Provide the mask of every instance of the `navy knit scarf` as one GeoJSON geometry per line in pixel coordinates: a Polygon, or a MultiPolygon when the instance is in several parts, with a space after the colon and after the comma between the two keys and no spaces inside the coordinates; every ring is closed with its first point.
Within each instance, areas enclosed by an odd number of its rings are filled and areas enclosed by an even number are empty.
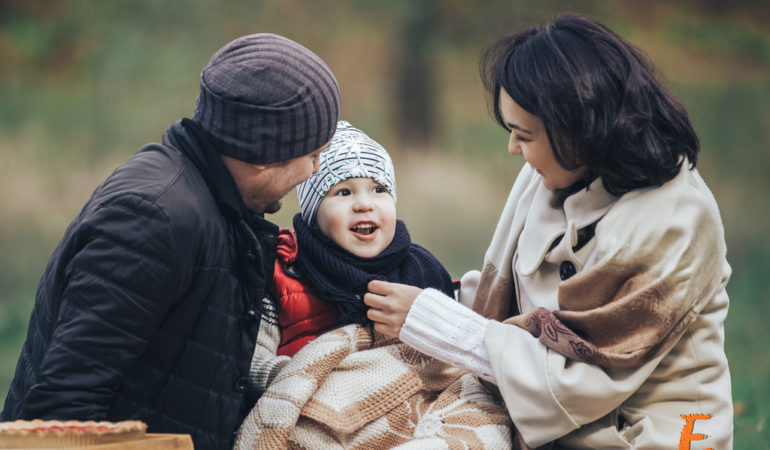
{"type": "Polygon", "coordinates": [[[416,244],[412,243],[405,224],[401,220],[396,221],[395,235],[390,245],[377,256],[370,258],[361,258],[343,249],[316,227],[309,227],[298,213],[294,218],[293,222],[298,244],[296,266],[302,276],[308,279],[319,296],[333,307],[336,321],[340,325],[351,323],[367,323],[366,313],[368,306],[362,302],[368,283],[375,279],[407,284],[423,288],[435,288],[454,298],[452,282],[450,275],[437,259],[428,251],[416,244]]]}

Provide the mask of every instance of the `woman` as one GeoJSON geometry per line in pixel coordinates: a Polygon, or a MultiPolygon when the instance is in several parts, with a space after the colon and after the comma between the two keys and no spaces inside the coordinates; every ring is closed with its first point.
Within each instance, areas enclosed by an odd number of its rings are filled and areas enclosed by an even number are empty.
{"type": "Polygon", "coordinates": [[[554,442],[563,447],[600,448],[668,448],[694,440],[712,448],[732,448],[732,404],[729,372],[723,344],[723,323],[729,306],[725,288],[729,275],[722,224],[714,198],[695,168],[699,142],[684,109],[653,76],[651,68],[632,45],[597,21],[576,15],[561,15],[553,23],[501,38],[483,53],[481,71],[494,117],[510,134],[508,152],[527,161],[512,188],[481,270],[464,275],[459,304],[438,291],[376,281],[371,282],[365,299],[376,330],[395,336],[419,351],[468,370],[496,385],[516,426],[522,446],[536,447],[554,442]],[[461,305],[472,302],[473,312],[461,305]]]}

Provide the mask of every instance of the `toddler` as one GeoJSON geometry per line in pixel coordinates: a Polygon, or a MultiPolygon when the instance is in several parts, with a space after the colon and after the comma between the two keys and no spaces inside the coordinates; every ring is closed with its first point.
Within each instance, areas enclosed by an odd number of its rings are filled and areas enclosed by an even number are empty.
{"type": "Polygon", "coordinates": [[[256,350],[252,362],[251,377],[257,390],[263,391],[282,366],[308,342],[328,330],[351,323],[367,323],[366,312],[368,308],[362,301],[369,281],[376,279],[403,283],[423,288],[434,288],[454,297],[453,282],[448,272],[430,252],[411,241],[406,225],[396,218],[396,184],[392,160],[383,147],[346,121],[340,121],[329,147],[320,154],[319,171],[297,187],[301,212],[293,218],[294,231],[282,229],[279,238],[272,290],[277,308],[266,302],[256,350]]]}

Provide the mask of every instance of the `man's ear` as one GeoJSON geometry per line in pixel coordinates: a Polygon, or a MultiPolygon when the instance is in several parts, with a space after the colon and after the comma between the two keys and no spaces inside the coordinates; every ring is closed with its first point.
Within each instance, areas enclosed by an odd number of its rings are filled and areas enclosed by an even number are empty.
{"type": "Polygon", "coordinates": [[[254,171],[259,173],[265,171],[266,169],[269,165],[267,164],[253,164],[247,163],[252,167],[254,171]]]}

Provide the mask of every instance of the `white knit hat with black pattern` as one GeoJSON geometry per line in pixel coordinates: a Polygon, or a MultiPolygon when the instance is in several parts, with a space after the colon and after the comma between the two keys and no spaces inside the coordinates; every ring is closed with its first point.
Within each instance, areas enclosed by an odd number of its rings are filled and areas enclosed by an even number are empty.
{"type": "Polygon", "coordinates": [[[354,127],[348,121],[338,121],[336,130],[329,147],[320,154],[319,171],[297,186],[297,191],[302,217],[309,226],[313,224],[319,204],[329,190],[338,183],[350,178],[370,178],[379,183],[389,191],[395,201],[397,196],[395,175],[392,161],[388,153],[382,146],[360,130],[354,127]]]}

